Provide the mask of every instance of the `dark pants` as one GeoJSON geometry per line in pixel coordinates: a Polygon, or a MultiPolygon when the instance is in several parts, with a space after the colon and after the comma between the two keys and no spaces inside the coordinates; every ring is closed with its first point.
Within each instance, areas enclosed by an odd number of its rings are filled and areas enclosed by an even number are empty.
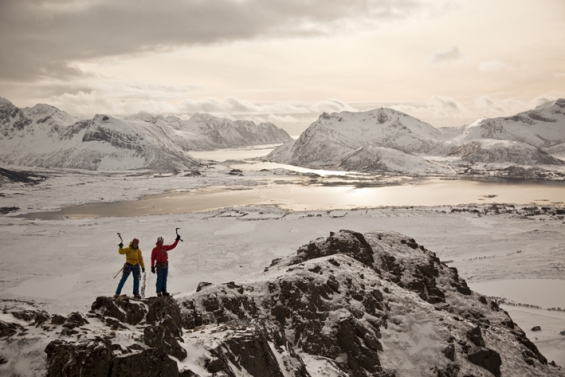
{"type": "Polygon", "coordinates": [[[134,281],[133,288],[133,294],[138,296],[139,292],[140,270],[139,264],[133,265],[127,263],[124,265],[122,277],[117,288],[116,293],[118,295],[120,295],[122,289],[128,277],[133,271],[133,277],[134,281]]]}
{"type": "Polygon", "coordinates": [[[167,290],[167,285],[168,267],[168,263],[157,263],[156,266],[157,274],[156,291],[157,293],[164,292],[167,290]]]}

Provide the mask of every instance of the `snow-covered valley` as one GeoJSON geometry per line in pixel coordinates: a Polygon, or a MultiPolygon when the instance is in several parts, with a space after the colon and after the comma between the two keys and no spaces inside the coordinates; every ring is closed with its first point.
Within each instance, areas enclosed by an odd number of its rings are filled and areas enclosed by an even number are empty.
{"type": "MultiPolygon", "coordinates": [[[[36,220],[16,217],[19,213],[50,210],[81,203],[133,200],[146,195],[214,187],[255,189],[273,180],[286,180],[287,185],[297,185],[310,176],[277,170],[258,172],[246,171],[243,176],[229,174],[232,168],[219,164],[202,170],[199,176],[91,172],[34,171],[49,177],[36,185],[17,183],[3,184],[0,202],[2,207],[20,205],[21,209],[0,217],[0,236],[4,251],[1,263],[0,299],[7,311],[29,306],[65,315],[77,311],[86,312],[97,296],[112,296],[118,281],[111,278],[121,266],[124,258],[117,253],[118,231],[127,239],[139,237],[146,261],[157,236],[163,236],[167,242],[173,240],[175,227],[179,227],[184,240],[176,250],[171,251],[170,290],[177,295],[190,295],[202,281],[218,284],[244,279],[261,271],[277,258],[284,258],[312,240],[346,228],[360,232],[398,232],[414,239],[459,271],[460,276],[473,288],[475,282],[482,293],[508,303],[502,305],[547,358],[563,366],[564,337],[558,333],[565,330],[564,312],[546,310],[563,306],[558,285],[554,294],[548,294],[545,279],[564,281],[565,263],[562,251],[565,241],[562,203],[541,202],[537,205],[493,205],[497,198],[488,198],[485,204],[430,206],[404,206],[355,209],[351,208],[310,211],[293,211],[271,205],[233,207],[201,212],[136,216],[49,220],[36,220]],[[501,294],[496,283],[507,284],[508,279],[527,282],[529,294],[501,294]],[[529,300],[534,295],[544,295],[548,300],[543,306],[529,300]],[[529,331],[533,326],[541,326],[542,332],[529,331]],[[481,288],[481,284],[491,284],[491,288],[481,288]]],[[[311,360],[308,370],[313,377],[330,373],[330,364],[324,364],[319,375],[313,371],[319,363],[311,360]]],[[[153,297],[154,275],[146,275],[146,294],[153,297]]],[[[185,361],[204,376],[202,361],[189,359],[185,361]]],[[[0,354],[10,355],[4,347],[0,354]]]]}

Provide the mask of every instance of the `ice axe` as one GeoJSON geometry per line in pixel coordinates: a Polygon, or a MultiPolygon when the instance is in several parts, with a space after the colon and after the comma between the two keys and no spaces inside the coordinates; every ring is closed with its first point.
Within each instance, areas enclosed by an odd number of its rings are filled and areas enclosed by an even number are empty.
{"type": "MultiPolygon", "coordinates": [[[[177,228],[175,229],[177,237],[180,237],[178,233],[178,230],[181,228],[177,228]]],[[[184,242],[182,241],[184,240],[180,239],[181,242],[184,242]]]]}
{"type": "MultiPolygon", "coordinates": [[[[115,279],[119,273],[123,271],[123,267],[112,277],[115,279]]],[[[120,239],[122,244],[123,244],[123,240],[120,233],[117,233],[117,235],[118,235],[120,239]]]]}

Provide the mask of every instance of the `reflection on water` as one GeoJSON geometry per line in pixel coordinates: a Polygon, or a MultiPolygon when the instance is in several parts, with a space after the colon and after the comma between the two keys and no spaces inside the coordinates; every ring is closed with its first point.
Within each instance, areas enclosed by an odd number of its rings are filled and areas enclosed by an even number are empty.
{"type": "MultiPolygon", "coordinates": [[[[474,180],[410,179],[401,177],[385,178],[375,175],[351,172],[316,170],[274,163],[249,161],[251,163],[233,164],[229,166],[245,171],[282,168],[303,173],[315,173],[325,178],[320,178],[325,184],[290,184],[280,177],[265,186],[247,187],[239,189],[220,187],[215,187],[195,190],[188,192],[149,196],[136,201],[90,204],[65,208],[59,211],[21,215],[26,218],[49,219],[109,217],[122,217],[195,212],[227,207],[250,205],[277,205],[288,210],[325,210],[388,206],[420,206],[453,205],[472,203],[484,203],[545,204],[565,202],[565,182],[538,182],[500,179],[484,181],[474,180]]],[[[232,160],[239,161],[267,155],[277,145],[261,145],[249,147],[209,151],[191,152],[194,157],[208,160],[223,161],[232,160]]]]}
{"type": "Polygon", "coordinates": [[[223,149],[207,151],[190,151],[189,154],[198,159],[211,160],[222,162],[228,160],[245,160],[253,158],[267,156],[274,148],[281,144],[268,144],[266,145],[261,145],[238,148],[223,149]]]}
{"type": "Polygon", "coordinates": [[[341,176],[350,175],[355,176],[357,175],[366,176],[366,174],[353,172],[335,171],[312,169],[289,165],[270,162],[263,162],[253,161],[250,159],[267,156],[278,144],[274,145],[270,145],[249,146],[251,147],[223,149],[208,151],[191,151],[190,154],[197,159],[207,160],[211,160],[219,162],[224,162],[229,160],[240,161],[245,161],[248,163],[242,163],[228,164],[232,168],[244,171],[258,171],[264,169],[272,170],[281,168],[302,173],[313,173],[322,176],[331,176],[329,175],[341,176]]]}
{"type": "Polygon", "coordinates": [[[320,210],[347,209],[363,207],[456,205],[470,203],[482,203],[547,204],[565,201],[565,182],[528,182],[452,180],[432,179],[422,179],[413,184],[394,186],[358,188],[351,186],[334,186],[283,184],[272,183],[264,186],[236,190],[224,187],[205,188],[184,193],[177,193],[151,196],[135,201],[126,202],[91,204],[64,208],[60,211],[23,215],[20,217],[44,219],[81,218],[135,216],[184,213],[236,206],[275,204],[290,210],[320,210]]]}

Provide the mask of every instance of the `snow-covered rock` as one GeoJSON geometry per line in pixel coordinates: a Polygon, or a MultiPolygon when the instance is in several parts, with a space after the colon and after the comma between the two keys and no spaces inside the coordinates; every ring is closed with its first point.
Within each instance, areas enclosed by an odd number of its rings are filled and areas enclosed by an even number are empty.
{"type": "Polygon", "coordinates": [[[544,149],[549,153],[554,156],[561,157],[565,157],[565,142],[544,149]]]}
{"type": "Polygon", "coordinates": [[[295,141],[285,143],[266,156],[264,160],[313,168],[372,171],[396,171],[408,174],[442,174],[453,170],[430,165],[414,156],[458,156],[471,163],[537,165],[562,165],[561,161],[547,153],[562,153],[565,142],[565,99],[559,99],[532,110],[509,117],[479,120],[473,123],[456,128],[446,128],[438,129],[407,115],[391,109],[381,109],[356,113],[347,112],[324,114],[315,122],[295,141]],[[393,149],[404,154],[376,153],[378,147],[393,149]]]}
{"type": "Polygon", "coordinates": [[[46,123],[51,126],[59,125],[60,126],[67,126],[72,124],[80,120],[59,109],[55,107],[45,104],[37,104],[36,106],[21,109],[24,114],[34,122],[38,124],[42,124],[46,123]]]}
{"type": "MultiPolygon", "coordinates": [[[[532,376],[565,375],[562,369],[548,365],[546,359],[496,303],[472,292],[454,268],[448,268],[432,253],[412,239],[397,233],[368,233],[364,235],[349,231],[342,231],[327,238],[320,238],[300,248],[296,254],[273,262],[263,273],[249,276],[238,281],[220,285],[200,284],[196,292],[177,298],[189,323],[196,328],[224,323],[233,328],[243,322],[260,321],[262,327],[280,329],[271,341],[284,363],[280,363],[283,374],[304,376],[288,366],[305,362],[305,367],[311,376],[333,375],[338,376],[404,376],[511,375],[532,376]]],[[[206,341],[215,351],[221,367],[218,371],[230,376],[233,365],[224,360],[241,360],[242,348],[206,341]]],[[[258,375],[243,367],[253,376],[258,375]]]]}
{"type": "Polygon", "coordinates": [[[119,170],[134,169],[171,170],[191,168],[199,164],[164,133],[144,122],[140,125],[126,122],[116,118],[101,114],[90,120],[77,121],[67,114],[51,106],[39,105],[21,110],[5,99],[0,106],[0,143],[2,147],[0,153],[0,163],[8,165],[31,166],[50,168],[72,168],[92,170],[119,170]]]}
{"type": "Polygon", "coordinates": [[[264,123],[256,124],[251,121],[232,121],[228,119],[215,117],[211,115],[198,113],[193,115],[189,120],[183,120],[174,116],[156,116],[146,113],[138,113],[125,119],[129,121],[137,121],[151,123],[158,127],[186,151],[195,150],[207,150],[265,144],[276,144],[286,142],[293,139],[284,130],[271,123],[264,123]]]}
{"type": "MultiPolygon", "coordinates": [[[[317,168],[337,167],[348,157],[353,153],[363,147],[381,147],[398,150],[408,154],[421,154],[428,153],[438,148],[441,144],[442,136],[441,132],[430,125],[406,114],[390,109],[383,108],[365,112],[346,112],[327,114],[322,114],[296,141],[282,145],[265,158],[270,161],[308,167],[317,168]]],[[[363,165],[371,166],[371,160],[363,165]]],[[[346,162],[342,168],[349,166],[346,162]]],[[[405,163],[410,166],[410,161],[405,163]]]]}
{"type": "Polygon", "coordinates": [[[52,106],[41,104],[28,108],[19,109],[6,99],[0,97],[0,163],[10,165],[31,166],[51,168],[73,168],[93,170],[122,170],[133,169],[174,170],[190,168],[199,164],[186,152],[190,150],[205,150],[263,144],[274,144],[292,140],[286,132],[271,123],[261,123],[257,125],[250,121],[232,121],[203,114],[196,114],[189,120],[182,120],[178,117],[155,115],[142,112],[122,119],[102,114],[96,116],[90,120],[79,120],[52,106]]]}
{"type": "Polygon", "coordinates": [[[0,97],[0,134],[4,137],[8,137],[14,132],[22,131],[27,126],[32,123],[32,120],[25,116],[25,115],[20,109],[15,106],[8,100],[4,98],[0,97]]]}
{"type": "Polygon", "coordinates": [[[531,110],[517,114],[513,116],[487,119],[482,119],[470,124],[458,128],[457,133],[452,140],[457,143],[462,144],[475,140],[486,139],[493,139],[515,141],[526,143],[538,147],[549,147],[565,142],[565,99],[558,99],[558,100],[546,103],[531,110]]]}
{"type": "Polygon", "coordinates": [[[349,155],[345,156],[343,160],[339,163],[338,168],[349,171],[373,172],[378,171],[382,172],[397,173],[415,175],[450,175],[455,173],[448,168],[429,161],[421,157],[407,154],[401,151],[388,148],[371,146],[366,146],[360,148],[349,155]]]}
{"type": "Polygon", "coordinates": [[[466,161],[473,163],[506,163],[522,165],[564,165],[563,161],[552,156],[539,148],[532,145],[521,142],[506,140],[481,139],[473,141],[453,149],[448,156],[457,156],[466,161]]]}
{"type": "Polygon", "coordinates": [[[228,148],[252,145],[265,144],[274,144],[283,143],[292,140],[287,132],[271,123],[262,123],[256,124],[251,121],[244,121],[242,120],[232,121],[228,119],[215,117],[208,114],[196,113],[188,121],[181,121],[181,125],[179,129],[179,135],[183,137],[190,150],[205,150],[223,148],[228,148]]]}
{"type": "Polygon", "coordinates": [[[65,317],[38,310],[7,310],[0,318],[0,351],[5,361],[0,367],[0,372],[10,375],[25,369],[29,376],[67,376],[105,375],[136,376],[141,374],[240,376],[266,377],[271,376],[319,377],[418,376],[565,376],[563,369],[548,362],[526,335],[494,301],[471,291],[456,269],[447,267],[431,252],[411,238],[392,232],[373,232],[364,234],[343,230],[326,238],[319,238],[299,248],[295,254],[274,261],[263,272],[222,284],[200,283],[195,292],[188,292],[173,299],[166,297],[135,300],[98,297],[87,315],[74,312],[65,317]],[[48,357],[37,357],[44,350],[48,357]]]}

